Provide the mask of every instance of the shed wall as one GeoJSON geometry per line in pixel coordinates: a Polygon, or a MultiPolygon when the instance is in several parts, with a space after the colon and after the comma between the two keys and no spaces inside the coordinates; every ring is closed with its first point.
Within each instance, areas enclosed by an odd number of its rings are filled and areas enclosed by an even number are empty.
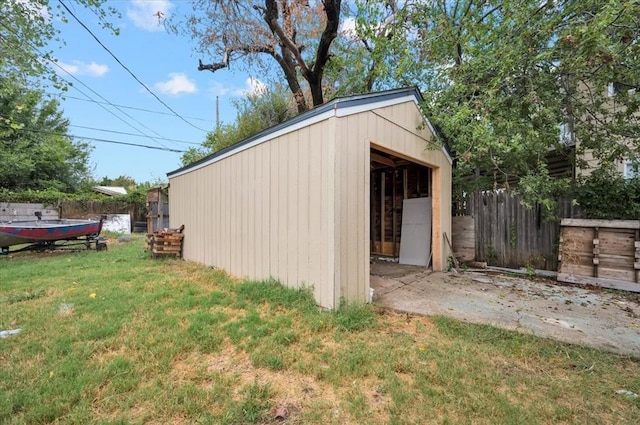
{"type": "Polygon", "coordinates": [[[315,298],[321,306],[335,308],[333,236],[334,151],[333,146],[334,123],[330,119],[271,140],[194,171],[170,179],[170,213],[172,228],[185,224],[184,258],[224,269],[237,276],[255,279],[276,278],[289,287],[313,285],[315,298]]]}
{"type": "Polygon", "coordinates": [[[184,258],[224,269],[237,276],[258,279],[276,278],[288,286],[313,285],[315,298],[323,307],[334,308],[340,300],[367,301],[369,285],[370,173],[370,152],[372,147],[432,168],[433,188],[433,268],[438,271],[445,266],[449,250],[444,247],[443,232],[451,236],[451,166],[441,148],[427,149],[432,136],[415,103],[405,103],[342,117],[333,117],[270,140],[195,170],[170,178],[170,214],[172,228],[185,224],[184,258]]]}
{"type": "Polygon", "coordinates": [[[370,147],[385,150],[433,169],[433,228],[432,245],[434,270],[441,270],[446,266],[449,249],[444,246],[443,232],[451,238],[451,165],[440,147],[427,148],[432,136],[430,129],[426,128],[421,114],[413,102],[401,104],[340,118],[337,122],[336,137],[336,154],[335,173],[336,177],[335,234],[336,254],[335,285],[339,290],[338,297],[353,301],[365,301],[368,295],[369,281],[370,195],[370,147]]]}

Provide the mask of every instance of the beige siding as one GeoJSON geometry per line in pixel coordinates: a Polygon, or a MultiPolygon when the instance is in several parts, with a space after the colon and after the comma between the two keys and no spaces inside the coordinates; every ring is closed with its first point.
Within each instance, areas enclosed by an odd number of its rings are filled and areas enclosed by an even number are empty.
{"type": "Polygon", "coordinates": [[[433,145],[429,149],[428,142],[432,136],[430,130],[425,126],[419,111],[413,102],[402,104],[349,116],[339,119],[336,135],[336,254],[336,285],[339,289],[338,297],[351,301],[365,301],[368,295],[369,281],[370,181],[370,147],[374,147],[405,158],[433,169],[433,270],[441,270],[446,267],[449,250],[443,239],[444,231],[451,238],[451,166],[441,148],[433,145]]]}
{"type": "Polygon", "coordinates": [[[440,148],[426,149],[432,133],[423,124],[421,115],[413,101],[401,104],[341,117],[333,117],[270,140],[188,173],[170,178],[170,214],[172,227],[185,225],[184,255],[186,259],[225,269],[233,275],[257,279],[276,278],[288,286],[313,285],[315,298],[324,307],[335,308],[341,299],[351,302],[367,300],[369,284],[370,174],[370,150],[372,146],[433,168],[433,191],[434,219],[433,234],[434,270],[445,267],[448,250],[443,245],[443,231],[451,237],[451,166],[440,148]]]}
{"type": "Polygon", "coordinates": [[[323,306],[333,309],[335,300],[333,278],[333,223],[328,208],[332,203],[329,198],[333,192],[332,129],[331,119],[266,142],[194,171],[170,179],[170,214],[172,227],[185,225],[184,258],[224,269],[236,276],[257,279],[275,278],[288,286],[313,285],[315,298],[323,306]]]}

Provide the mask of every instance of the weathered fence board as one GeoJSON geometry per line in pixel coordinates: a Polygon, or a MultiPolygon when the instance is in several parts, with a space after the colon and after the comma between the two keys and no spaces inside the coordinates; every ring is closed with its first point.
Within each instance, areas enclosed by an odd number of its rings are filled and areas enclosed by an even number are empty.
{"type": "Polygon", "coordinates": [[[60,202],[60,216],[64,218],[93,219],[105,214],[130,214],[133,222],[144,216],[140,206],[137,204],[125,202],[103,201],[82,201],[64,200],[60,202]]]}
{"type": "Polygon", "coordinates": [[[42,213],[42,218],[51,219],[57,219],[60,217],[59,210],[56,206],[49,206],[39,203],[22,203],[0,202],[0,221],[34,220],[37,219],[35,215],[36,211],[42,213]]]}
{"type": "MultiPolygon", "coordinates": [[[[487,262],[489,265],[512,268],[529,267],[536,269],[557,270],[558,265],[557,252],[558,254],[559,222],[546,219],[541,205],[536,205],[530,208],[524,205],[519,197],[506,192],[485,192],[481,193],[473,193],[458,201],[452,224],[453,244],[455,253],[457,246],[468,245],[469,238],[475,238],[475,260],[487,262]]],[[[557,216],[561,218],[568,217],[579,217],[582,212],[572,204],[571,199],[561,199],[558,204],[557,216]]]]}
{"type": "Polygon", "coordinates": [[[452,242],[454,253],[459,261],[472,261],[476,258],[475,249],[476,236],[475,231],[474,218],[470,216],[454,216],[452,219],[452,242]]]}

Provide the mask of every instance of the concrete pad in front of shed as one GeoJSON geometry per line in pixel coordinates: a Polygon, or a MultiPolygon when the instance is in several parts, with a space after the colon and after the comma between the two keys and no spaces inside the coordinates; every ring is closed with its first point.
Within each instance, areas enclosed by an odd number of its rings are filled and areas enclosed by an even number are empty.
{"type": "Polygon", "coordinates": [[[640,298],[636,295],[570,286],[559,285],[552,281],[536,280],[485,273],[429,273],[424,270],[407,270],[404,274],[390,272],[376,274],[377,269],[372,267],[371,286],[374,290],[374,303],[394,310],[425,315],[444,315],[468,322],[486,324],[575,344],[584,345],[640,358],[640,298]]]}

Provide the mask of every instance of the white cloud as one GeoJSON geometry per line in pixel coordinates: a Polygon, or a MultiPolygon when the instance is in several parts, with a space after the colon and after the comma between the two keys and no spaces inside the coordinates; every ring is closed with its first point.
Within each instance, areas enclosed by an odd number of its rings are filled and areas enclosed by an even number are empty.
{"type": "Polygon", "coordinates": [[[93,61],[89,63],[81,62],[83,61],[74,60],[70,63],[66,63],[59,60],[58,59],[57,63],[60,67],[66,70],[69,74],[76,75],[86,75],[96,77],[100,77],[107,73],[109,70],[108,66],[106,65],[99,64],[93,61]]]}
{"type": "Polygon", "coordinates": [[[245,88],[234,90],[232,93],[233,96],[246,96],[250,95],[259,96],[266,94],[268,90],[267,86],[263,83],[257,79],[253,77],[248,77],[245,82],[246,84],[245,88]]]}
{"type": "Polygon", "coordinates": [[[183,73],[169,73],[169,80],[163,82],[159,82],[155,84],[155,88],[164,94],[178,95],[183,93],[190,94],[197,92],[197,88],[195,83],[191,80],[183,73]]]}
{"type": "Polygon", "coordinates": [[[134,24],[138,28],[148,31],[164,31],[163,20],[167,18],[170,10],[173,6],[171,2],[167,0],[132,0],[127,10],[126,15],[134,24]]]}

